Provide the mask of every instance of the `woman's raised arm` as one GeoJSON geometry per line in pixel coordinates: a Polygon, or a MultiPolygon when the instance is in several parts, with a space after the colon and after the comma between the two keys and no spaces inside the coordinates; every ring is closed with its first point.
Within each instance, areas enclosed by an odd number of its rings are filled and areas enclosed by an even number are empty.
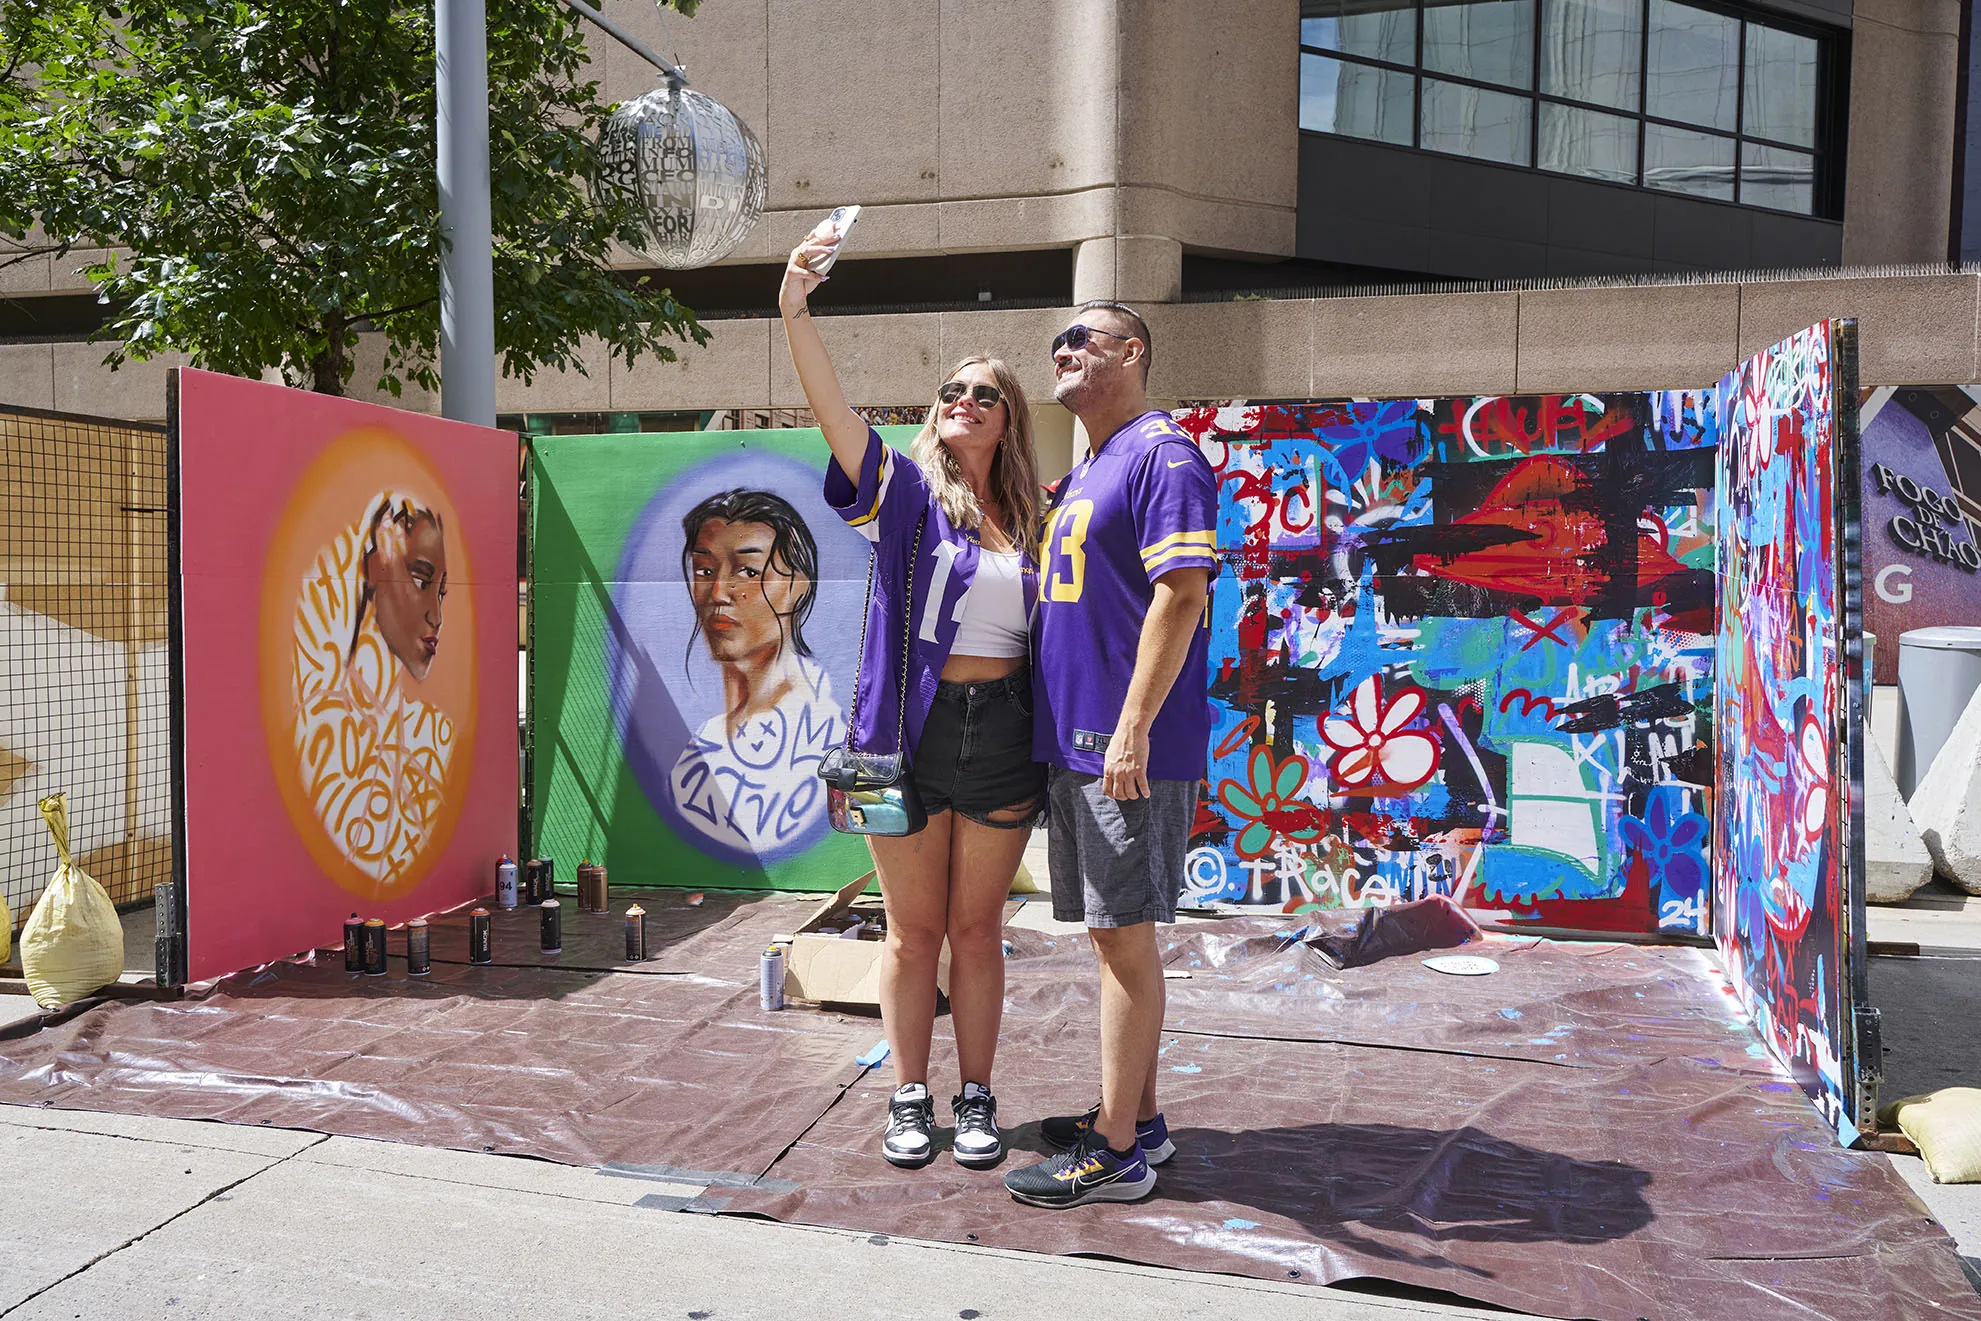
{"type": "Polygon", "coordinates": [[[822,240],[817,230],[791,252],[779,293],[779,304],[793,365],[813,413],[838,464],[848,480],[857,484],[868,441],[868,429],[847,404],[838,377],[806,302],[810,294],[826,277],[814,273],[806,264],[832,250],[837,240],[822,240]]]}

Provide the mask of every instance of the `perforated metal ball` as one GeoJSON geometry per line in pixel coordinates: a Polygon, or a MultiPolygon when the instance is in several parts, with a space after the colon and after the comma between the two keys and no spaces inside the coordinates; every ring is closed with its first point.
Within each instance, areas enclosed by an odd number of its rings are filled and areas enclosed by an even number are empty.
{"type": "Polygon", "coordinates": [[[686,86],[665,85],[616,107],[601,135],[602,183],[633,196],[641,209],[644,239],[637,250],[661,266],[677,270],[700,267],[723,258],[740,244],[761,217],[766,197],[766,176],[762,146],[744,123],[723,105],[686,86]]]}

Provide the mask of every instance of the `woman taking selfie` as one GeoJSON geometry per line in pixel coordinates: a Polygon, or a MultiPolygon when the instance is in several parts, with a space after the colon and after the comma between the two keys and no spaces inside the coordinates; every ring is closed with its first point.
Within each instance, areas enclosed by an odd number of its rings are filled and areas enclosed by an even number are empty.
{"type": "Polygon", "coordinates": [[[934,1111],[928,1079],[939,957],[946,936],[950,950],[949,992],[961,1087],[953,1102],[955,1160],[969,1167],[990,1167],[1004,1156],[990,1083],[1003,1002],[1002,908],[1044,797],[1044,769],[1033,761],[1028,627],[1036,591],[1037,487],[1031,416],[1013,372],[997,358],[969,357],[948,376],[908,454],[892,451],[850,409],[806,301],[824,277],[810,269],[835,251],[838,238],[824,225],[792,252],[778,297],[794,367],[834,457],[825,476],[825,501],[874,545],[873,582],[848,747],[870,753],[906,752],[928,821],[922,830],[902,837],[868,836],[888,918],[880,985],[881,1010],[897,1081],[882,1145],[887,1161],[917,1168],[935,1156],[934,1111]]]}

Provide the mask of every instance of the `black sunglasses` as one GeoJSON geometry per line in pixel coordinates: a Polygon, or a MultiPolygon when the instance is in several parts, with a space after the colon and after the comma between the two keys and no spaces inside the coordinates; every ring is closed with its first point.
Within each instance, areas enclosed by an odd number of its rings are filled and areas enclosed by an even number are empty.
{"type": "Polygon", "coordinates": [[[941,386],[938,392],[939,403],[946,406],[959,402],[967,393],[980,408],[987,410],[995,408],[1002,398],[1001,390],[994,385],[982,383],[971,385],[961,381],[950,381],[941,386]]]}
{"type": "Polygon", "coordinates": [[[1052,342],[1051,351],[1055,355],[1062,346],[1076,352],[1084,351],[1092,335],[1104,335],[1125,341],[1134,337],[1119,334],[1081,324],[1075,324],[1059,334],[1052,342]]]}

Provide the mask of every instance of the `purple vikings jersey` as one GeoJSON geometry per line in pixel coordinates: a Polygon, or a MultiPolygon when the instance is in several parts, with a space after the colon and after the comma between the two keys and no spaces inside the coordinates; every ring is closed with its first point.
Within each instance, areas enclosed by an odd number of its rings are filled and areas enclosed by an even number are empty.
{"type": "MultiPolygon", "coordinates": [[[[1130,683],[1155,580],[1175,569],[1202,567],[1215,572],[1216,478],[1197,444],[1163,412],[1151,410],[1126,425],[1056,487],[1043,541],[1039,606],[1034,635],[1035,757],[1085,775],[1103,772],[1105,742],[1115,731],[1130,683]]],[[[1204,775],[1210,726],[1206,678],[1208,612],[1191,641],[1185,662],[1151,727],[1150,778],[1194,781],[1204,775]]]]}
{"type": "MultiPolygon", "coordinates": [[[[885,754],[896,751],[902,634],[907,610],[902,599],[912,581],[914,637],[907,673],[906,742],[911,755],[919,741],[976,572],[980,548],[975,533],[953,527],[936,500],[921,469],[907,454],[889,448],[871,428],[857,487],[847,479],[836,460],[827,460],[823,499],[874,546],[873,595],[866,626],[856,705],[849,715],[855,748],[885,754]],[[924,512],[918,555],[911,576],[908,562],[924,512]]],[[[1022,569],[1027,616],[1032,614],[1037,588],[1036,568],[1027,556],[1022,569]]]]}

